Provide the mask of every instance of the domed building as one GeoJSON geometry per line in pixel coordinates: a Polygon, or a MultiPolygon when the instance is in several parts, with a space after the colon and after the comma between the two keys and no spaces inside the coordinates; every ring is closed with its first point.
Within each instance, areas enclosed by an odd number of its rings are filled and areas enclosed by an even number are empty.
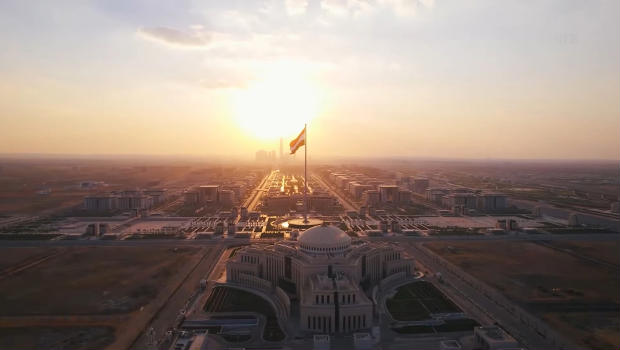
{"type": "Polygon", "coordinates": [[[351,237],[346,234],[345,232],[334,226],[325,225],[321,225],[309,229],[302,233],[298,240],[299,244],[298,245],[300,250],[308,254],[318,255],[325,254],[341,254],[350,249],[351,243],[351,237]]]}
{"type": "Polygon", "coordinates": [[[232,285],[259,291],[275,300],[277,304],[285,309],[286,317],[290,314],[290,303],[298,303],[299,309],[298,329],[319,333],[335,333],[352,332],[373,327],[373,302],[369,296],[374,286],[386,281],[404,279],[413,273],[414,261],[395,245],[387,243],[372,243],[360,241],[353,242],[349,235],[335,226],[324,224],[303,231],[297,241],[284,241],[269,245],[256,244],[241,248],[226,264],[226,283],[232,285]]]}

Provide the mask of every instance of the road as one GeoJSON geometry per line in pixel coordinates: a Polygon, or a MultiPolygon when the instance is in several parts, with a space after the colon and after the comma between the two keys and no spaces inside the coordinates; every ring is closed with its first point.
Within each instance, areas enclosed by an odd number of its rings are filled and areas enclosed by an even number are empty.
{"type": "MultiPolygon", "coordinates": [[[[47,240],[43,241],[25,240],[21,241],[17,240],[0,240],[0,247],[37,247],[46,246],[50,247],[91,246],[209,246],[221,244],[225,246],[248,243],[274,243],[277,239],[245,239],[235,238],[217,239],[191,240],[150,239],[140,240],[47,240]]],[[[496,235],[456,236],[396,236],[374,237],[361,237],[360,239],[371,241],[406,242],[458,241],[620,241],[620,234],[581,233],[579,234],[541,234],[519,235],[496,235]]]]}
{"type": "MultiPolygon", "coordinates": [[[[161,292],[162,297],[146,306],[144,310],[131,314],[132,322],[125,335],[116,340],[115,345],[134,343],[133,348],[145,348],[148,341],[142,332],[146,329],[153,327],[158,338],[171,326],[180,309],[185,308],[187,303],[198,289],[199,281],[204,278],[217,279],[224,267],[223,262],[219,258],[222,251],[230,246],[251,243],[274,243],[276,239],[229,239],[195,240],[71,240],[49,241],[16,241],[0,240],[0,247],[43,247],[122,246],[195,246],[203,247],[203,255],[190,266],[172,283],[161,292]]],[[[482,313],[495,320],[526,345],[534,349],[543,348],[547,349],[558,348],[540,335],[541,325],[527,321],[527,317],[516,316],[503,301],[501,306],[496,300],[463,279],[457,269],[443,265],[432,254],[418,246],[419,243],[437,241],[604,241],[620,241],[620,234],[585,234],[550,234],[479,236],[431,236],[427,237],[411,236],[375,237],[362,238],[369,241],[390,241],[410,245],[417,259],[432,272],[440,272],[451,288],[458,291],[461,297],[466,299],[482,313]]],[[[208,294],[198,295],[198,303],[192,304],[197,308],[208,294]]],[[[265,178],[261,186],[265,186],[265,178]]],[[[10,320],[0,320],[6,322],[10,320]]]]}
{"type": "Polygon", "coordinates": [[[236,247],[231,247],[221,251],[222,252],[217,260],[213,262],[215,264],[206,278],[208,283],[207,287],[204,292],[200,294],[193,304],[188,308],[187,319],[200,319],[204,314],[203,308],[215,285],[215,282],[222,277],[226,269],[226,264],[231,254],[232,250],[236,249],[236,247]]]}
{"type": "Polygon", "coordinates": [[[271,173],[265,176],[260,184],[253,191],[253,192],[243,205],[247,207],[248,211],[253,211],[258,203],[259,203],[262,196],[264,192],[268,190],[271,184],[273,177],[277,172],[276,170],[272,170],[271,173]]]}
{"type": "Polygon", "coordinates": [[[395,236],[373,237],[365,238],[371,241],[383,241],[404,242],[415,241],[420,242],[443,241],[620,241],[620,234],[616,233],[600,234],[602,233],[581,233],[579,234],[534,234],[512,235],[474,235],[438,236],[434,235],[426,236],[405,236],[399,235],[395,236]]]}
{"type": "Polygon", "coordinates": [[[158,213],[165,214],[167,210],[177,205],[181,205],[184,201],[183,197],[179,196],[179,198],[177,198],[166,203],[165,203],[158,207],[151,210],[151,215],[158,213]]]}
{"type": "Polygon", "coordinates": [[[180,310],[185,309],[189,301],[199,288],[200,280],[207,278],[218,260],[223,247],[221,244],[213,247],[204,248],[200,259],[187,274],[164,299],[158,300],[157,310],[151,318],[142,328],[140,335],[135,341],[132,346],[133,349],[143,349],[148,348],[149,340],[145,331],[152,327],[156,338],[161,338],[170,327],[174,326],[174,321],[179,314],[180,310]]]}
{"type": "Polygon", "coordinates": [[[316,181],[320,183],[323,187],[327,189],[338,199],[345,209],[345,211],[354,211],[359,212],[359,207],[353,203],[344,196],[340,194],[338,190],[334,188],[331,184],[324,180],[320,177],[316,175],[312,175],[312,178],[316,181]]]}
{"type": "Polygon", "coordinates": [[[501,325],[523,345],[530,349],[581,349],[581,348],[562,338],[563,348],[557,344],[555,338],[542,322],[531,320],[537,319],[524,311],[507,299],[496,295],[495,291],[485,286],[480,282],[465,274],[461,269],[451,264],[447,264],[439,257],[429,250],[421,248],[418,244],[410,243],[411,251],[421,263],[435,273],[440,273],[445,284],[458,291],[462,297],[478,308],[479,312],[487,315],[501,325]],[[470,283],[473,279],[476,283],[470,283]]]}

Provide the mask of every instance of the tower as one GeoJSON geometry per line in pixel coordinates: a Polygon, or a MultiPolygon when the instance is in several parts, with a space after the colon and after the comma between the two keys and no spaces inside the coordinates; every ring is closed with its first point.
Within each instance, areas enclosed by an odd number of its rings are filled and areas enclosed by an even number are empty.
{"type": "Polygon", "coordinates": [[[283,160],[283,139],[281,136],[280,141],[280,152],[279,156],[281,163],[283,160]]]}

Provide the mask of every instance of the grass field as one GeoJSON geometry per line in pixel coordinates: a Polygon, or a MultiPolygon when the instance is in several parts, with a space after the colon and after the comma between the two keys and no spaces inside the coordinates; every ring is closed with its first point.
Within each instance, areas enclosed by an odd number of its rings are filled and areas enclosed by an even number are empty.
{"type": "Polygon", "coordinates": [[[504,293],[509,298],[545,320],[562,334],[583,345],[597,349],[619,348],[620,344],[620,292],[619,287],[620,277],[618,268],[608,263],[612,261],[617,261],[619,256],[618,243],[586,243],[578,242],[562,243],[561,248],[570,248],[567,252],[556,247],[527,242],[432,242],[425,245],[431,249],[459,266],[472,275],[504,293]]]}
{"type": "Polygon", "coordinates": [[[225,287],[214,288],[203,309],[208,312],[247,312],[249,311],[259,313],[266,317],[266,323],[263,334],[264,339],[270,341],[280,341],[284,339],[285,335],[280,328],[273,308],[269,302],[258,295],[237,289],[225,287]]]}
{"type": "MultiPolygon", "coordinates": [[[[433,314],[458,313],[463,311],[456,305],[431,283],[424,281],[416,281],[398,288],[393,296],[386,300],[386,306],[391,316],[397,321],[416,321],[431,320],[433,314]]],[[[479,326],[477,321],[466,318],[461,319],[447,320],[444,324],[438,325],[414,325],[392,328],[396,333],[405,334],[449,332],[472,331],[474,327],[479,326]]]]}
{"type": "Polygon", "coordinates": [[[386,300],[386,305],[393,318],[398,321],[410,321],[425,320],[431,318],[431,314],[442,313],[458,313],[462,311],[450,300],[446,297],[434,286],[430,283],[425,281],[418,281],[399,287],[393,297],[386,300]]]}

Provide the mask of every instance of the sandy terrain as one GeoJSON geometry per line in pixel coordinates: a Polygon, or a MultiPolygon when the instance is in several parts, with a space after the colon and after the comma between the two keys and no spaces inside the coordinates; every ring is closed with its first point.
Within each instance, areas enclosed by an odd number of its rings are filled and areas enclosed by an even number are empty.
{"type": "MultiPolygon", "coordinates": [[[[75,247],[59,249],[56,255],[32,266],[0,279],[0,348],[46,348],[41,344],[53,346],[58,349],[102,348],[109,346],[128,347],[144,328],[145,324],[167,299],[200,259],[211,248],[187,247],[75,247]]],[[[1,248],[0,253],[1,261],[8,270],[15,266],[22,266],[23,262],[45,254],[40,248],[1,248]]]]}
{"type": "Polygon", "coordinates": [[[0,348],[5,349],[70,349],[74,350],[103,348],[112,342],[114,338],[114,330],[109,327],[25,327],[23,328],[0,328],[0,348]]]}
{"type": "Polygon", "coordinates": [[[432,242],[425,245],[461,267],[469,273],[501,291],[507,296],[535,314],[545,319],[560,332],[582,344],[596,348],[620,347],[620,297],[618,269],[605,262],[601,263],[581,255],[592,255],[608,260],[618,260],[618,244],[570,243],[571,251],[567,252],[539,244],[524,242],[432,242]]]}
{"type": "Polygon", "coordinates": [[[0,271],[1,271],[17,264],[24,263],[32,259],[37,257],[46,255],[46,253],[50,253],[50,248],[43,247],[39,248],[8,247],[0,249],[0,271]]]}

